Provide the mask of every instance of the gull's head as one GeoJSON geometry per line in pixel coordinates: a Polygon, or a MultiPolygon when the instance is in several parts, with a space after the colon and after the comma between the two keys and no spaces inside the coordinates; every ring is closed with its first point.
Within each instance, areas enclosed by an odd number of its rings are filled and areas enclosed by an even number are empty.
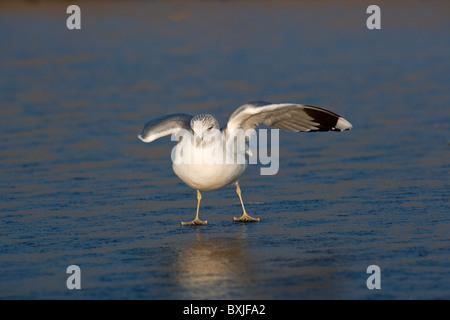
{"type": "Polygon", "coordinates": [[[203,138],[209,135],[216,133],[219,128],[219,124],[215,117],[211,115],[207,114],[200,114],[192,118],[190,122],[191,129],[193,130],[194,134],[197,138],[196,145],[199,145],[203,138]]]}
{"type": "Polygon", "coordinates": [[[197,115],[191,119],[190,124],[191,128],[196,134],[201,135],[208,134],[208,132],[212,132],[214,129],[218,130],[219,128],[219,124],[217,120],[212,115],[206,114],[199,114],[201,115],[197,115]]]}

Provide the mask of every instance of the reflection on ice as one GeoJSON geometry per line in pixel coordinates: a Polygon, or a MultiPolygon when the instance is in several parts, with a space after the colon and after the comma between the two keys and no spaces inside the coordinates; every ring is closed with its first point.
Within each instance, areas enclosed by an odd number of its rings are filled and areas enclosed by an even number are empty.
{"type": "Polygon", "coordinates": [[[252,276],[253,264],[245,247],[245,240],[243,237],[237,238],[229,238],[205,236],[199,231],[196,240],[179,249],[175,266],[177,275],[176,280],[182,288],[181,297],[185,299],[229,299],[239,297],[245,297],[248,293],[246,289],[246,283],[252,282],[252,276]]]}

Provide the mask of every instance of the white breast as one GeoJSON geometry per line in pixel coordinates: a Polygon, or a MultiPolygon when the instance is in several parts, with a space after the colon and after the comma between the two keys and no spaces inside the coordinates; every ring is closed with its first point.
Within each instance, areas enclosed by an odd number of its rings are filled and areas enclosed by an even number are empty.
{"type": "Polygon", "coordinates": [[[192,145],[182,144],[177,145],[178,150],[175,151],[175,156],[173,155],[173,170],[179,178],[189,186],[197,190],[204,191],[212,191],[234,183],[240,178],[245,171],[248,164],[244,157],[237,161],[236,151],[231,148],[223,148],[223,144],[219,142],[219,146],[205,145],[199,148],[192,145]],[[218,157],[216,153],[219,149],[223,151],[218,157]],[[186,150],[191,153],[187,155],[186,150]],[[228,155],[228,158],[224,155],[228,155]]]}
{"type": "Polygon", "coordinates": [[[177,164],[173,163],[173,169],[176,175],[191,188],[202,191],[209,191],[216,190],[228,185],[235,183],[243,174],[248,164],[221,164],[223,165],[215,164],[177,164]]]}

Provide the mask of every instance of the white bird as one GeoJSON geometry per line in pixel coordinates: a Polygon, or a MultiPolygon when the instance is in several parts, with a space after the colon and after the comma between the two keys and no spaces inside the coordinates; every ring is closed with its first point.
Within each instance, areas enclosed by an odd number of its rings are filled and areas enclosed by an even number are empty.
{"type": "MultiPolygon", "coordinates": [[[[352,126],[348,121],[333,112],[316,107],[292,103],[273,104],[268,102],[256,101],[242,105],[232,113],[225,128],[219,129],[219,122],[210,114],[201,114],[193,117],[186,114],[175,114],[163,116],[146,123],[143,129],[138,133],[138,138],[147,143],[167,135],[178,135],[182,132],[189,132],[194,138],[187,141],[182,138],[178,139],[178,146],[190,147],[190,150],[180,148],[173,158],[173,169],[176,175],[190,187],[197,190],[197,210],[195,219],[190,222],[182,222],[181,225],[204,225],[208,223],[199,219],[199,209],[202,196],[200,191],[210,191],[219,189],[225,186],[234,184],[244,212],[240,218],[234,218],[234,222],[251,222],[260,221],[260,219],[249,216],[245,209],[238,181],[247,168],[248,161],[211,161],[211,153],[204,152],[211,143],[211,139],[207,139],[215,132],[220,132],[218,142],[222,142],[221,146],[228,146],[235,143],[235,137],[229,133],[238,130],[245,131],[256,128],[260,123],[271,127],[292,132],[337,131],[351,130],[352,126]],[[183,152],[191,152],[189,159],[195,159],[199,161],[182,161],[183,152]]],[[[225,148],[224,157],[230,156],[233,160],[241,149],[237,148],[225,148]]]]}

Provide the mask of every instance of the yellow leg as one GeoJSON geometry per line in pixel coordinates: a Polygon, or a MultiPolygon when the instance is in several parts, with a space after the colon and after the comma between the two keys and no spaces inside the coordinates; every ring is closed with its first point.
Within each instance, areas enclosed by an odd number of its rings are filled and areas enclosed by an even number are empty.
{"type": "Polygon", "coordinates": [[[199,210],[201,199],[202,199],[201,194],[199,190],[197,190],[197,196],[198,202],[196,215],[195,219],[189,222],[181,222],[181,225],[184,226],[192,226],[201,225],[205,225],[207,224],[207,220],[203,221],[199,219],[199,210]]]}
{"type": "Polygon", "coordinates": [[[237,222],[258,222],[261,220],[258,218],[254,218],[248,215],[246,212],[243,202],[241,194],[241,190],[238,183],[236,181],[236,192],[238,195],[240,199],[241,204],[243,209],[243,215],[239,218],[234,217],[234,221],[237,222]]]}

